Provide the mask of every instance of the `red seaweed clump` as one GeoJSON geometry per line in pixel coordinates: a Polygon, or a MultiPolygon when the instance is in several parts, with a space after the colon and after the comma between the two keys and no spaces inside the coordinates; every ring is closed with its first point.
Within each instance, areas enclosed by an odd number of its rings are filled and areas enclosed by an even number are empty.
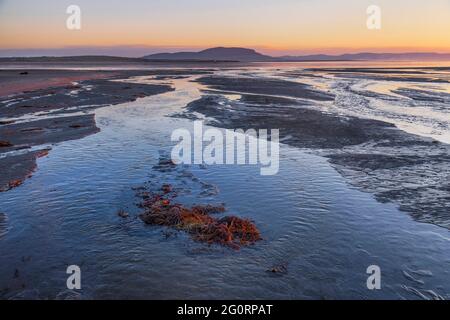
{"type": "Polygon", "coordinates": [[[1,140],[0,143],[0,147],[11,147],[14,145],[9,142],[10,141],[5,141],[1,140]]]}
{"type": "Polygon", "coordinates": [[[211,215],[225,212],[224,206],[200,205],[189,208],[179,204],[172,204],[170,200],[164,197],[171,193],[172,189],[170,185],[163,185],[162,189],[163,195],[157,194],[150,197],[146,192],[143,202],[138,206],[146,210],[140,216],[141,220],[150,225],[154,225],[165,226],[189,233],[194,240],[211,244],[218,244],[238,249],[242,246],[250,245],[261,239],[260,232],[250,220],[232,216],[221,218],[214,217],[211,215]]]}
{"type": "Polygon", "coordinates": [[[11,189],[18,187],[23,184],[23,180],[19,179],[17,179],[10,181],[8,184],[8,188],[11,189]]]}
{"type": "Polygon", "coordinates": [[[42,158],[48,156],[50,149],[42,149],[44,150],[39,150],[36,154],[36,158],[42,158]]]}

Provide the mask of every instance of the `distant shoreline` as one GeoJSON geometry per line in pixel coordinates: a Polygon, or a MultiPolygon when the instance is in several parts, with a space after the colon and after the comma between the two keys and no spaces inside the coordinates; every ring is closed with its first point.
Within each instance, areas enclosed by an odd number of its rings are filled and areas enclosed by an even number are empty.
{"type": "Polygon", "coordinates": [[[62,55],[51,56],[49,55],[22,57],[18,56],[0,57],[0,63],[9,62],[15,63],[19,62],[34,63],[62,63],[60,62],[81,63],[91,62],[100,63],[138,64],[159,63],[196,63],[200,64],[217,63],[281,63],[304,62],[349,62],[356,61],[360,62],[369,61],[420,61],[424,62],[433,61],[450,61],[450,53],[426,52],[381,53],[365,52],[350,53],[334,55],[326,54],[316,54],[293,56],[272,56],[263,54],[253,49],[237,47],[216,47],[194,52],[189,52],[157,53],[134,58],[109,55],[87,54],[89,55],[72,55],[68,56],[62,55]]]}
{"type": "Polygon", "coordinates": [[[240,62],[236,61],[184,60],[149,60],[138,58],[128,58],[101,56],[79,56],[77,57],[33,57],[11,58],[0,58],[0,70],[20,70],[24,71],[35,70],[84,70],[104,72],[106,71],[129,70],[148,70],[166,68],[183,68],[187,69],[194,68],[206,69],[211,68],[219,68],[253,67],[259,65],[263,67],[272,65],[276,68],[276,65],[285,66],[291,64],[300,68],[306,67],[311,68],[340,68],[389,69],[393,68],[398,69],[404,69],[413,68],[426,70],[432,68],[439,68],[439,70],[450,70],[450,61],[410,60],[328,60],[282,61],[250,62],[252,61],[240,62]]]}

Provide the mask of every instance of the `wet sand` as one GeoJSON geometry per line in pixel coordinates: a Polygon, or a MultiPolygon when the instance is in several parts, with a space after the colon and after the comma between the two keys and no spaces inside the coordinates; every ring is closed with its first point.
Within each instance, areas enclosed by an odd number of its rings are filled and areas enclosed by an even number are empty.
{"type": "Polygon", "coordinates": [[[143,97],[159,94],[173,90],[170,85],[154,85],[123,82],[118,80],[138,76],[158,74],[157,71],[152,72],[136,71],[100,71],[46,70],[36,70],[0,70],[0,154],[13,153],[5,157],[0,158],[0,191],[5,191],[21,184],[24,179],[28,178],[36,166],[36,157],[43,154],[36,151],[24,152],[34,146],[42,146],[69,140],[81,138],[98,132],[94,115],[86,113],[98,107],[120,104],[143,97]],[[14,155],[18,150],[23,154],[14,155]],[[83,115],[71,115],[75,113],[83,113],[83,115]]]}
{"type": "Polygon", "coordinates": [[[23,70],[0,70],[0,97],[22,93],[26,91],[31,91],[53,87],[69,86],[76,81],[89,80],[110,77],[116,75],[116,73],[110,72],[74,71],[76,70],[35,70],[31,71],[23,70]]]}
{"type": "Polygon", "coordinates": [[[47,155],[47,150],[40,150],[17,155],[10,156],[0,159],[0,169],[1,173],[0,178],[0,192],[4,192],[19,186],[23,183],[25,179],[31,177],[36,168],[36,159],[43,156],[47,155]]]}
{"type": "Polygon", "coordinates": [[[335,99],[332,95],[313,89],[312,87],[305,84],[281,80],[258,78],[245,78],[229,77],[210,76],[206,77],[202,77],[196,81],[211,88],[223,91],[239,92],[243,92],[255,94],[262,94],[284,96],[299,98],[310,99],[318,101],[331,101],[335,99]]]}
{"type": "Polygon", "coordinates": [[[57,87],[51,87],[39,90],[24,93],[2,99],[0,99],[0,107],[2,110],[2,116],[10,118],[14,118],[37,113],[53,114],[58,113],[70,113],[94,109],[102,106],[119,104],[147,96],[163,93],[173,89],[168,85],[151,85],[131,83],[127,83],[102,79],[83,81],[80,83],[57,87]]]}
{"type": "MultiPolygon", "coordinates": [[[[227,92],[206,93],[203,97],[187,105],[184,113],[173,115],[196,120],[199,113],[208,119],[207,123],[214,126],[231,129],[253,129],[280,128],[280,141],[295,147],[311,149],[316,153],[326,157],[335,168],[354,185],[367,192],[373,193],[380,202],[394,202],[399,204],[401,210],[408,212],[418,221],[431,223],[450,228],[450,201],[449,188],[450,174],[447,169],[450,162],[450,146],[432,139],[407,133],[398,129],[395,125],[381,121],[326,113],[310,108],[309,103],[287,98],[273,97],[272,82],[261,79],[250,81],[222,77],[224,78],[201,78],[199,83],[206,84],[211,89],[238,91],[242,96],[237,100],[227,99],[227,92]],[[259,94],[263,92],[268,96],[259,94]]],[[[307,86],[302,86],[307,92],[302,91],[300,85],[293,91],[283,92],[285,96],[314,98],[307,86]]]]}
{"type": "Polygon", "coordinates": [[[26,149],[35,146],[60,142],[68,140],[77,139],[98,132],[93,113],[88,115],[61,117],[46,119],[9,125],[7,126],[0,126],[0,135],[4,141],[8,141],[11,146],[1,148],[1,152],[8,152],[16,150],[26,149]]]}
{"type": "Polygon", "coordinates": [[[401,67],[399,68],[313,68],[307,69],[304,71],[324,73],[339,77],[360,78],[370,80],[406,82],[423,83],[438,83],[445,84],[450,82],[447,78],[441,78],[439,73],[433,76],[433,72],[445,71],[449,68],[441,67],[431,67],[415,68],[401,67]]]}

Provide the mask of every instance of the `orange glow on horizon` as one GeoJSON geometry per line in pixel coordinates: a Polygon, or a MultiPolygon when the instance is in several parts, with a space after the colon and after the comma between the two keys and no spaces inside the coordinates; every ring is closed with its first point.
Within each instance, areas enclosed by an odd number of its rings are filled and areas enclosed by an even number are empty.
{"type": "Polygon", "coordinates": [[[332,54],[367,51],[376,52],[435,52],[450,53],[450,0],[436,0],[425,4],[420,0],[399,1],[378,0],[383,13],[381,30],[368,30],[366,26],[366,8],[373,1],[365,0],[343,0],[339,3],[328,1],[303,1],[295,0],[261,1],[249,0],[244,3],[232,0],[227,3],[213,1],[205,2],[201,0],[191,1],[181,4],[185,11],[180,10],[170,2],[150,1],[129,0],[129,5],[112,2],[110,10],[106,12],[101,4],[79,0],[83,15],[82,29],[77,31],[68,30],[65,26],[67,0],[62,1],[49,7],[32,5],[34,10],[24,11],[26,4],[21,0],[0,2],[0,49],[35,49],[46,48],[136,46],[145,47],[196,48],[201,49],[218,46],[253,48],[263,53],[275,55],[324,53],[332,54]]]}

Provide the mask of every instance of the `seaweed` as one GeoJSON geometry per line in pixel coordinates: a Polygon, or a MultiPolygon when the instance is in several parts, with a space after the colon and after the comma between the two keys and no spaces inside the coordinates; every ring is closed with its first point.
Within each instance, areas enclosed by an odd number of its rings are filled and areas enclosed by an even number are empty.
{"type": "Polygon", "coordinates": [[[2,141],[4,140],[0,141],[0,147],[11,147],[14,145],[12,144],[8,141],[2,141]]]}
{"type": "Polygon", "coordinates": [[[215,214],[226,212],[224,205],[215,206],[209,205],[197,205],[190,208],[184,206],[180,204],[175,204],[171,201],[177,197],[173,195],[173,189],[169,184],[164,184],[161,189],[161,193],[156,193],[142,192],[138,194],[143,200],[138,206],[144,209],[143,213],[139,215],[140,219],[146,224],[151,225],[164,226],[189,233],[194,240],[210,244],[218,244],[236,249],[245,246],[253,244],[262,239],[259,231],[252,221],[234,216],[228,216],[221,218],[211,216],[215,214]],[[172,200],[168,199],[172,195],[172,200]]]}

